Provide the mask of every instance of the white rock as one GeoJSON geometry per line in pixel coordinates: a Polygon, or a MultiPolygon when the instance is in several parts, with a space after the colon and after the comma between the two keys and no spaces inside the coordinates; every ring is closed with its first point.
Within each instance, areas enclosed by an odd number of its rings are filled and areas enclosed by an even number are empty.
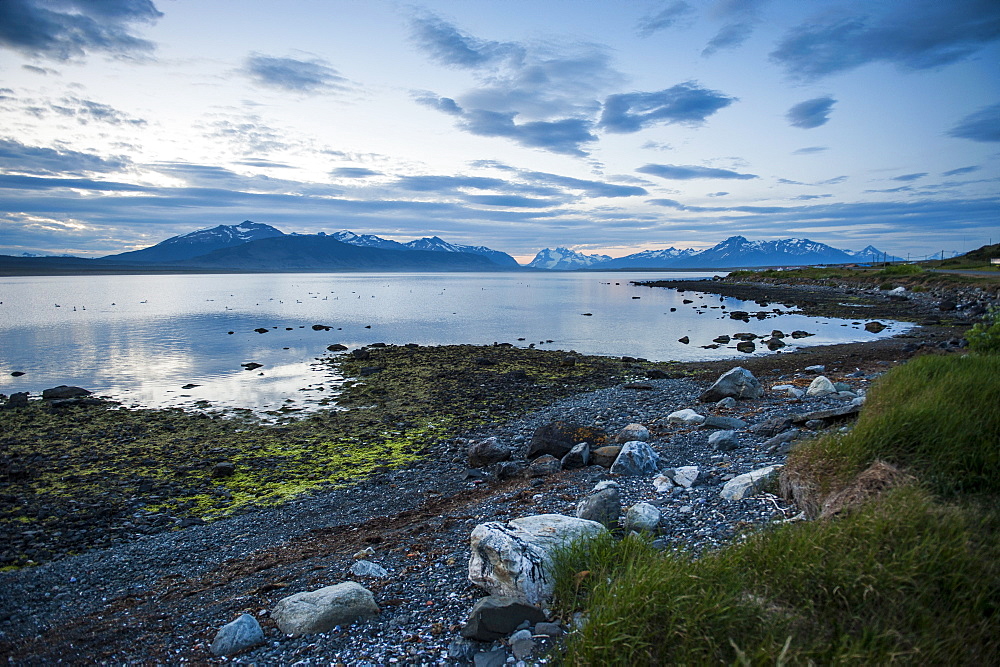
{"type": "Polygon", "coordinates": [[[469,563],[469,579],[471,583],[483,587],[492,594],[516,597],[537,605],[551,597],[555,583],[550,572],[552,553],[556,548],[578,538],[593,538],[607,530],[601,523],[555,514],[527,516],[507,522],[490,522],[478,525],[473,530],[470,537],[471,556],[469,563]]]}
{"type": "Polygon", "coordinates": [[[737,476],[725,484],[719,495],[725,500],[739,500],[754,493],[764,486],[782,465],[772,465],[737,476]]]}
{"type": "Polygon", "coordinates": [[[680,423],[694,425],[704,422],[705,416],[699,414],[691,409],[684,409],[670,413],[667,418],[667,423],[680,423]]]}
{"type": "Polygon", "coordinates": [[[691,488],[694,483],[697,479],[699,475],[699,470],[698,466],[681,466],[674,469],[673,480],[675,484],[684,488],[691,488]]]}
{"type": "Polygon", "coordinates": [[[903,286],[899,286],[895,288],[888,291],[888,293],[894,295],[898,295],[902,294],[906,292],[906,288],[903,286]]]}
{"type": "Polygon", "coordinates": [[[636,476],[657,472],[659,457],[648,443],[640,441],[629,441],[624,444],[618,456],[610,468],[610,472],[615,474],[636,476]]]}
{"type": "Polygon", "coordinates": [[[821,373],[825,371],[825,365],[813,365],[805,368],[804,371],[808,372],[817,373],[821,373]]]}
{"type": "Polygon", "coordinates": [[[389,576],[388,571],[382,566],[367,560],[358,560],[353,563],[349,569],[350,572],[356,576],[362,577],[385,578],[389,576]]]}
{"type": "Polygon", "coordinates": [[[866,395],[861,395],[851,400],[850,405],[859,405],[857,406],[864,405],[866,399],[866,395]]]}
{"type": "Polygon", "coordinates": [[[817,376],[810,384],[806,392],[806,396],[817,397],[825,396],[837,392],[832,382],[824,376],[817,376]]]}
{"type": "Polygon", "coordinates": [[[634,505],[627,510],[625,518],[625,527],[626,531],[630,531],[656,533],[661,516],[660,510],[649,503],[641,502],[634,505]]]}
{"type": "Polygon", "coordinates": [[[376,617],[380,612],[371,592],[356,582],[346,582],[312,591],[298,593],[280,600],[270,615],[284,634],[297,635],[327,632],[337,625],[351,623],[360,618],[376,617]]]}
{"type": "Polygon", "coordinates": [[[653,479],[653,483],[654,489],[659,493],[667,493],[671,491],[674,486],[673,480],[666,475],[660,475],[653,479]]]}

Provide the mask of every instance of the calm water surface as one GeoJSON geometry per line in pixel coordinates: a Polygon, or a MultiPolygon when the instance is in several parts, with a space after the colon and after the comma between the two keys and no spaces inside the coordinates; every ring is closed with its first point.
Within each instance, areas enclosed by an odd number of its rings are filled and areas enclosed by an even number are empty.
{"type": "Polygon", "coordinates": [[[242,407],[262,411],[310,403],[335,388],[339,379],[316,361],[333,342],[353,347],[377,342],[420,345],[504,342],[590,354],[639,356],[654,360],[703,360],[741,356],[733,348],[701,349],[718,335],[746,331],[760,334],[801,329],[817,335],[797,342],[806,345],[870,340],[901,332],[909,325],[896,323],[877,336],[848,321],[783,314],[748,324],[727,318],[728,310],[790,310],[782,304],[760,304],[710,295],[630,285],[633,280],[704,277],[712,274],[623,272],[595,274],[540,273],[536,274],[260,274],[153,276],[76,276],[0,278],[0,392],[39,391],[60,384],[78,385],[131,404],[149,406],[188,406],[204,400],[218,407],[242,407]],[[249,372],[239,365],[250,361],[264,366],[249,372]],[[331,331],[312,331],[312,324],[330,325],[331,331]],[[691,345],[677,342],[685,334],[691,345]]]}

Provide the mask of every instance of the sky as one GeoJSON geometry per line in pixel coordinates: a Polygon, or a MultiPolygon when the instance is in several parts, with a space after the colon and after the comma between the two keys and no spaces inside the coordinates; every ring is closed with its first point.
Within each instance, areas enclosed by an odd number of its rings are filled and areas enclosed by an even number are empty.
{"type": "Polygon", "coordinates": [[[0,254],[67,254],[94,257],[145,247],[171,236],[248,219],[299,234],[348,230],[404,241],[436,235],[452,243],[489,246],[526,262],[545,246],[620,256],[646,249],[707,248],[735,234],[762,240],[805,238],[856,251],[870,244],[901,257],[963,252],[1000,239],[1000,4],[994,0],[604,0],[281,0],[3,0],[0,4],[0,254]]]}

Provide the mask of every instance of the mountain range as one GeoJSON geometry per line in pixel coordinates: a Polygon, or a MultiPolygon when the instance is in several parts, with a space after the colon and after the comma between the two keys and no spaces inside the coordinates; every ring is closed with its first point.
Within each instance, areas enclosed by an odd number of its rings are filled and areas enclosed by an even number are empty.
{"type": "Polygon", "coordinates": [[[886,255],[871,245],[860,251],[841,250],[825,244],[805,239],[792,238],[774,241],[751,241],[742,236],[733,236],[708,249],[702,250],[668,248],[661,250],[648,250],[613,259],[605,255],[586,255],[564,248],[542,249],[527,267],[552,270],[607,269],[716,269],[749,267],[836,264],[881,261],[902,261],[897,257],[886,255]]]}

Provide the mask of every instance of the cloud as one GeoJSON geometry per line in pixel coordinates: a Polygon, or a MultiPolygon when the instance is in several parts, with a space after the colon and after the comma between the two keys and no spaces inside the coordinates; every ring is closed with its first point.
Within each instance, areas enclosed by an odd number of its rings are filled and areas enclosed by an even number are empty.
{"type": "Polygon", "coordinates": [[[755,27],[760,21],[760,8],[767,0],[721,0],[713,7],[713,14],[727,21],[723,26],[709,42],[703,50],[701,56],[706,57],[713,55],[719,51],[740,46],[750,37],[755,27]]]}
{"type": "Polygon", "coordinates": [[[979,170],[982,168],[979,166],[968,166],[954,169],[942,173],[943,176],[952,176],[965,174],[974,172],[979,170]]]}
{"type": "Polygon", "coordinates": [[[65,149],[57,149],[27,145],[12,139],[0,138],[0,169],[9,172],[22,172],[34,174],[67,174],[104,173],[122,170],[131,165],[126,157],[103,157],[90,153],[86,153],[65,149]]]}
{"type": "Polygon", "coordinates": [[[793,151],[792,155],[803,155],[814,154],[822,152],[829,150],[829,147],[819,146],[814,146],[810,147],[804,147],[793,151]]]}
{"type": "Polygon", "coordinates": [[[770,55],[772,59],[784,67],[791,77],[807,80],[814,79],[877,62],[888,62],[905,69],[918,70],[934,68],[967,59],[986,44],[1000,38],[1000,4],[992,0],[955,0],[945,3],[934,0],[917,0],[913,2],[860,5],[881,10],[880,15],[829,13],[814,17],[789,31],[770,55]]]}
{"type": "Polygon", "coordinates": [[[995,142],[1000,141],[1000,104],[985,107],[965,117],[961,121],[948,131],[948,135],[958,138],[963,138],[981,142],[995,142]]]}
{"type": "Polygon", "coordinates": [[[441,97],[429,92],[421,92],[414,94],[415,101],[421,104],[450,115],[463,115],[463,110],[453,99],[446,97],[441,97]]]}
{"type": "Polygon", "coordinates": [[[829,115],[836,100],[829,96],[825,96],[804,101],[791,107],[785,116],[792,126],[809,129],[821,126],[827,123],[829,119],[829,115]]]}
{"type": "Polygon", "coordinates": [[[462,176],[432,175],[402,176],[394,182],[394,186],[408,191],[445,193],[458,191],[462,189],[498,189],[508,184],[502,179],[484,177],[462,176]]]}
{"type": "Polygon", "coordinates": [[[85,125],[91,122],[99,122],[114,125],[146,126],[147,122],[143,119],[133,117],[108,105],[89,100],[73,97],[61,98],[59,104],[52,103],[49,108],[54,112],[64,116],[75,118],[79,123],[85,125]]]}
{"type": "Polygon", "coordinates": [[[890,180],[905,182],[909,182],[917,180],[929,174],[926,172],[921,172],[919,173],[914,173],[906,174],[894,177],[890,180]]]}
{"type": "Polygon", "coordinates": [[[588,155],[580,145],[598,140],[597,136],[591,133],[592,123],[584,119],[570,118],[553,121],[536,121],[517,124],[515,120],[516,113],[503,113],[478,109],[474,109],[464,115],[461,127],[474,135],[509,138],[526,147],[541,148],[554,152],[578,156],[588,155]]]}
{"type": "Polygon", "coordinates": [[[730,194],[729,192],[721,191],[717,192],[708,194],[709,197],[721,197],[726,196],[730,194]]]}
{"type": "Polygon", "coordinates": [[[558,206],[559,202],[550,200],[546,200],[513,195],[469,195],[464,198],[470,204],[513,208],[542,208],[558,206]]]}
{"type": "Polygon", "coordinates": [[[523,56],[525,50],[517,44],[483,40],[462,32],[455,26],[433,15],[425,14],[412,18],[411,23],[412,37],[418,47],[439,63],[451,66],[466,68],[477,68],[503,60],[516,60],[523,56]]]}
{"type": "Polygon", "coordinates": [[[891,193],[909,192],[914,190],[911,186],[899,186],[901,187],[882,189],[867,189],[863,191],[866,193],[891,193]]]}
{"type": "Polygon", "coordinates": [[[708,178],[717,179],[729,179],[742,180],[757,179],[758,175],[734,172],[730,170],[686,165],[671,165],[647,164],[635,170],[639,172],[674,180],[684,180],[708,178]]]}
{"type": "Polygon", "coordinates": [[[635,196],[648,194],[644,188],[635,186],[620,185],[580,179],[542,172],[532,171],[521,171],[520,174],[533,182],[554,185],[573,190],[581,190],[591,197],[604,197],[613,198],[635,196]]]}
{"type": "Polygon", "coordinates": [[[654,14],[650,14],[643,17],[637,22],[637,34],[641,37],[648,37],[657,32],[671,28],[693,13],[693,9],[688,3],[681,0],[675,0],[654,14]]]}
{"type": "Polygon", "coordinates": [[[791,198],[792,200],[801,201],[805,201],[832,197],[832,194],[814,194],[812,195],[808,194],[799,195],[791,198]]]}
{"type": "Polygon", "coordinates": [[[20,52],[27,56],[47,58],[63,61],[76,57],[82,57],[91,52],[104,52],[116,55],[144,54],[153,51],[152,42],[136,37],[131,30],[134,24],[153,23],[162,16],[151,0],[63,0],[56,2],[48,0],[3,0],[0,4],[0,47],[20,52]]]}
{"type": "Polygon", "coordinates": [[[363,178],[381,175],[381,172],[375,171],[367,168],[355,167],[342,167],[333,169],[330,173],[332,176],[344,178],[363,178]]]}
{"type": "Polygon", "coordinates": [[[299,60],[293,58],[275,57],[254,53],[245,59],[242,72],[258,84],[267,87],[291,92],[308,93],[315,93],[334,90],[345,90],[349,88],[348,80],[343,77],[323,59],[299,60]]]}
{"type": "Polygon", "coordinates": [[[212,123],[213,130],[209,133],[209,137],[222,138],[229,142],[237,151],[247,155],[267,153],[286,149],[291,147],[290,143],[276,130],[267,126],[258,116],[250,114],[242,118],[232,119],[222,119],[212,123]]]}
{"type": "Polygon", "coordinates": [[[610,132],[619,133],[629,133],[638,131],[649,125],[659,122],[694,125],[704,122],[707,117],[728,106],[736,99],[703,87],[694,82],[686,82],[658,92],[637,92],[607,96],[598,126],[610,132]]]}
{"type": "Polygon", "coordinates": [[[58,74],[58,71],[50,68],[41,67],[29,64],[22,64],[22,69],[37,74],[44,76],[51,74],[58,74]]]}

